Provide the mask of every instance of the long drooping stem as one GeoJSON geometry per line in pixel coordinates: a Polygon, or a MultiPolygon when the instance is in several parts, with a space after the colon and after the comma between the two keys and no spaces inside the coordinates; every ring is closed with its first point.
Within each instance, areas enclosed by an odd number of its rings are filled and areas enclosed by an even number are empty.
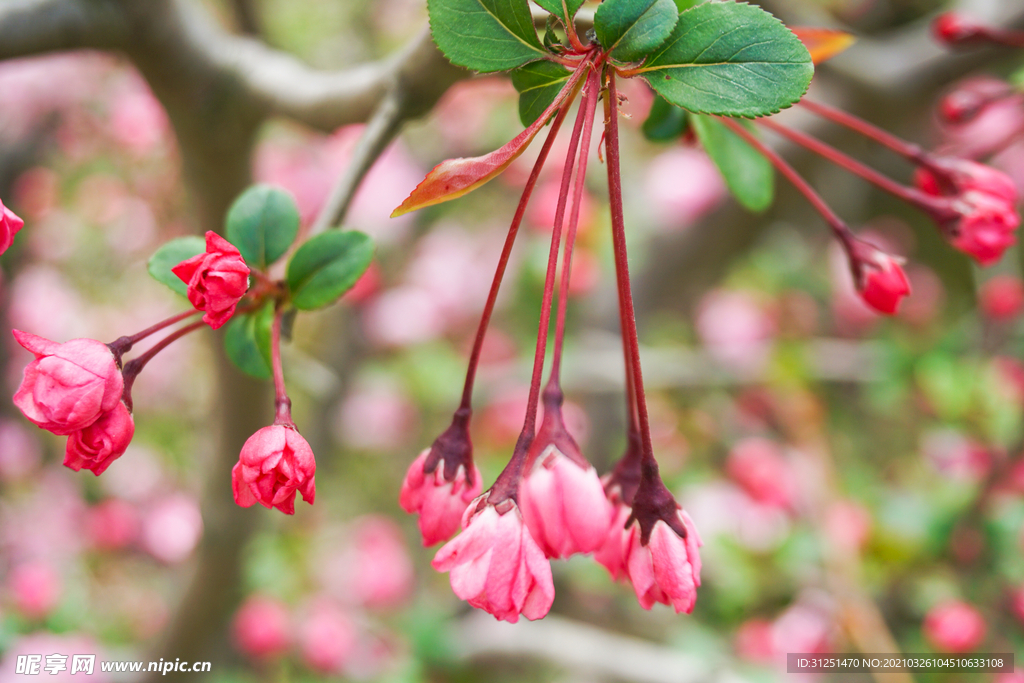
{"type": "Polygon", "coordinates": [[[275,394],[275,425],[295,426],[291,416],[291,401],[287,394],[283,372],[280,342],[283,311],[279,308],[275,308],[271,331],[271,363],[275,394]]]}
{"type": "Polygon", "coordinates": [[[920,146],[906,141],[862,119],[842,110],[804,98],[800,102],[800,106],[871,139],[876,141],[908,159],[919,163],[926,162],[927,156],[920,146]]]}
{"type": "Polygon", "coordinates": [[[623,211],[618,128],[618,99],[614,72],[608,71],[608,92],[605,101],[605,116],[607,167],[614,253],[618,290],[621,309],[622,330],[629,369],[627,375],[632,381],[642,446],[645,470],[656,472],[648,410],[645,397],[633,300],[630,284],[623,211]]]}
{"type": "MultiPolygon", "coordinates": [[[[588,103],[591,98],[596,97],[591,87],[587,92],[578,114],[570,140],[565,161],[553,227],[540,314],[540,319],[530,388],[523,428],[519,436],[511,459],[493,485],[487,501],[495,505],[504,500],[517,498],[518,484],[529,449],[535,435],[542,372],[547,343],[554,284],[566,204],[588,103]]],[[[592,63],[587,63],[583,68],[595,68],[592,63]]]]}
{"type": "Polygon", "coordinates": [[[123,336],[112,342],[108,346],[113,354],[119,359],[123,354],[129,352],[134,344],[163,329],[202,312],[202,311],[192,309],[168,318],[153,325],[131,336],[123,336]]]}
{"type": "Polygon", "coordinates": [[[470,410],[474,383],[484,341],[500,287],[510,256],[515,241],[529,201],[541,171],[557,134],[571,105],[575,95],[570,96],[555,117],[525,186],[507,235],[477,330],[468,365],[467,373],[459,409],[466,411],[470,410]]]}
{"type": "MultiPolygon", "coordinates": [[[[914,188],[905,186],[893,180],[821,141],[804,133],[787,128],[769,120],[758,120],[759,124],[820,155],[835,164],[864,179],[900,199],[936,215],[943,216],[951,212],[946,199],[929,195],[914,188]]],[[[741,134],[733,121],[731,128],[746,139],[752,137],[744,130],[745,135],[741,134]]]]}
{"type": "Polygon", "coordinates": [[[579,221],[592,133],[600,87],[599,75],[596,69],[588,77],[586,85],[587,93],[581,106],[584,117],[583,129],[579,149],[579,159],[576,175],[570,218],[564,244],[559,287],[554,346],[549,384],[553,388],[560,387],[560,373],[563,348],[568,295],[570,282],[573,250],[579,221]]]}

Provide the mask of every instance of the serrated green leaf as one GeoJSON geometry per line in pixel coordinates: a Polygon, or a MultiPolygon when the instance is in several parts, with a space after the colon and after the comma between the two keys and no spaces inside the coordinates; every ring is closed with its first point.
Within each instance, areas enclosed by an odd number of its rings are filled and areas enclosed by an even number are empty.
{"type": "Polygon", "coordinates": [[[650,111],[642,126],[642,132],[647,139],[656,142],[666,142],[674,140],[682,135],[686,130],[689,124],[687,111],[669,103],[661,97],[655,94],[650,111]]]}
{"type": "Polygon", "coordinates": [[[297,235],[300,218],[296,204],[291,194],[281,188],[268,185],[255,185],[244,191],[235,201],[229,210],[226,221],[226,238],[236,246],[249,266],[263,271],[286,252],[297,235]]]}
{"type": "Polygon", "coordinates": [[[524,126],[530,126],[547,108],[554,100],[572,73],[567,69],[550,61],[538,61],[526,65],[512,72],[511,79],[514,87],[520,93],[519,104],[519,115],[524,126]]]}
{"type": "Polygon", "coordinates": [[[640,70],[653,88],[670,102],[693,112],[732,116],[757,117],[774,113],[797,102],[806,90],[813,75],[811,56],[798,38],[776,18],[759,8],[745,3],[703,3],[681,13],[671,36],[653,52],[640,70]]]}
{"type": "Polygon", "coordinates": [[[679,16],[674,0],[604,0],[595,13],[595,31],[602,46],[611,52],[612,57],[621,61],[630,61],[639,60],[663,43],[671,34],[679,16]]]}
{"type": "Polygon", "coordinates": [[[172,240],[164,244],[152,255],[147,264],[147,268],[151,276],[159,282],[163,283],[182,296],[187,296],[187,284],[170,270],[183,261],[204,252],[206,248],[204,238],[197,236],[189,236],[172,240]]]}
{"type": "Polygon", "coordinates": [[[680,13],[685,11],[707,0],[674,0],[678,10],[680,13]]]}
{"type": "Polygon", "coordinates": [[[554,52],[561,44],[559,38],[555,31],[555,19],[552,15],[548,15],[545,24],[545,29],[542,42],[546,50],[554,52]]]}
{"type": "Polygon", "coordinates": [[[428,11],[432,33],[435,43],[452,63],[479,72],[491,72],[508,70],[542,58],[547,55],[537,36],[530,10],[526,0],[428,0],[428,11]]]}
{"type": "MultiPolygon", "coordinates": [[[[718,168],[731,192],[741,205],[751,211],[760,212],[770,206],[774,197],[774,173],[770,162],[720,121],[705,115],[693,115],[691,119],[691,124],[704,149],[718,168]]],[[[741,125],[753,127],[749,124],[741,121],[741,125]]]]}
{"type": "Polygon", "coordinates": [[[243,372],[258,379],[271,379],[272,375],[270,360],[270,330],[273,318],[274,301],[268,301],[261,311],[233,316],[226,326],[224,338],[224,348],[229,360],[243,372]]]}
{"type": "Polygon", "coordinates": [[[354,231],[333,231],[318,235],[305,243],[295,252],[288,265],[286,279],[291,292],[291,302],[297,308],[303,310],[314,310],[330,304],[353,286],[372,261],[374,248],[371,238],[362,233],[354,231]]]}
{"type": "Polygon", "coordinates": [[[561,19],[570,19],[574,17],[585,0],[535,0],[536,4],[561,19]]]}

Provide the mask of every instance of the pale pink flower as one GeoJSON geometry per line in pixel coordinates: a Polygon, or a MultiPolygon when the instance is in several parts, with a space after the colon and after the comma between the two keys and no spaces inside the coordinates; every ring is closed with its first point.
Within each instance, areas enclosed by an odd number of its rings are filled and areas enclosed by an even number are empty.
{"type": "Polygon", "coordinates": [[[17,232],[24,226],[24,221],[8,208],[0,202],[0,254],[4,253],[11,245],[17,232]]]}
{"type": "Polygon", "coordinates": [[[702,542],[694,524],[685,511],[680,510],[677,514],[686,534],[685,540],[663,520],[656,521],[647,544],[642,543],[640,525],[635,521],[628,530],[629,536],[626,549],[628,575],[641,605],[645,609],[650,609],[656,603],[671,605],[677,613],[690,613],[695,605],[697,588],[700,584],[701,561],[699,551],[702,542]]]}
{"type": "Polygon", "coordinates": [[[399,606],[411,595],[414,578],[413,566],[398,525],[389,518],[377,515],[369,515],[356,520],[354,537],[347,557],[348,573],[348,593],[362,606],[372,608],[383,608],[399,606]]]}
{"type": "Polygon", "coordinates": [[[925,617],[923,628],[925,637],[932,646],[943,652],[964,653],[975,650],[985,639],[987,628],[985,621],[977,609],[968,603],[957,600],[951,600],[933,607],[925,617]]]}
{"type": "Polygon", "coordinates": [[[755,500],[764,504],[787,508],[793,505],[796,486],[795,473],[775,443],[767,439],[754,437],[742,440],[734,445],[727,460],[726,469],[729,476],[755,500]]]}
{"type": "Polygon", "coordinates": [[[236,504],[247,508],[258,502],[266,508],[275,507],[287,514],[294,514],[294,503],[296,491],[300,493],[306,502],[313,504],[315,497],[315,461],[313,453],[308,443],[293,426],[273,425],[260,429],[247,440],[241,451],[239,461],[232,470],[232,486],[236,504]]]}
{"type": "Polygon", "coordinates": [[[235,646],[243,653],[254,658],[271,658],[282,654],[287,650],[290,640],[289,635],[290,631],[288,610],[284,604],[273,598],[265,596],[250,596],[235,614],[232,624],[232,635],[235,646]]]}
{"type": "Polygon", "coordinates": [[[487,504],[478,512],[475,506],[467,511],[463,532],[439,550],[431,564],[437,571],[450,572],[451,587],[456,595],[473,606],[485,610],[500,620],[516,623],[521,615],[531,620],[542,618],[550,609],[554,596],[554,590],[550,564],[524,524],[520,510],[511,499],[498,503],[503,511],[499,512],[494,505],[487,504]]]}
{"type": "Polygon", "coordinates": [[[8,580],[8,589],[18,612],[27,617],[35,619],[43,618],[55,608],[60,598],[61,590],[61,581],[54,569],[46,562],[34,561],[19,565],[12,570],[8,580]]]}
{"type": "Polygon", "coordinates": [[[595,469],[578,455],[573,459],[554,443],[543,444],[539,435],[535,443],[542,445],[543,450],[536,458],[529,472],[522,480],[519,490],[519,503],[525,523],[545,555],[551,558],[564,558],[577,553],[588,553],[598,550],[605,541],[611,516],[610,505],[595,469]]]}
{"type": "Polygon", "coordinates": [[[202,537],[203,523],[198,503],[194,498],[184,494],[174,494],[158,501],[145,515],[142,526],[141,542],[145,550],[158,560],[170,564],[181,562],[189,557],[202,537]]]}
{"type": "Polygon", "coordinates": [[[358,644],[357,630],[352,621],[335,605],[326,601],[318,601],[302,619],[298,632],[298,648],[303,661],[309,668],[322,673],[340,673],[347,662],[355,652],[358,644]]]}
{"type": "Polygon", "coordinates": [[[132,416],[123,402],[118,402],[113,409],[102,413],[97,420],[90,425],[69,435],[63,464],[76,472],[84,468],[93,471],[94,475],[99,476],[118,458],[125,452],[134,435],[134,424],[132,416]]]}
{"type": "Polygon", "coordinates": [[[233,314],[238,302],[248,289],[250,270],[236,247],[213,231],[207,231],[206,236],[206,251],[183,261],[172,268],[172,272],[188,285],[187,291],[188,299],[197,310],[204,311],[203,321],[215,330],[228,321],[233,314]]]}
{"type": "Polygon", "coordinates": [[[410,514],[419,514],[419,526],[423,539],[423,545],[427,547],[448,539],[458,530],[461,519],[469,503],[480,494],[482,487],[481,476],[477,467],[473,464],[471,480],[467,481],[466,466],[459,464],[452,480],[445,479],[445,460],[438,460],[432,472],[426,472],[424,468],[432,449],[423,450],[410,466],[402,483],[399,501],[402,508],[410,514]]]}
{"type": "Polygon", "coordinates": [[[94,547],[101,550],[114,550],[126,547],[135,540],[138,535],[140,523],[137,509],[129,502],[116,498],[110,498],[88,509],[84,520],[85,532],[94,547]]]}
{"type": "Polygon", "coordinates": [[[608,570],[613,580],[619,580],[628,577],[627,562],[627,546],[630,536],[626,528],[626,523],[630,516],[632,511],[630,507],[620,502],[612,507],[613,515],[601,546],[594,552],[594,559],[608,570]]]}
{"type": "Polygon", "coordinates": [[[35,354],[36,359],[25,368],[23,380],[13,399],[15,404],[32,423],[55,434],[66,435],[89,426],[105,412],[113,410],[120,401],[123,388],[123,379],[112,352],[104,343],[90,339],[75,339],[62,344],[19,330],[13,330],[14,336],[23,347],[35,354]]]}

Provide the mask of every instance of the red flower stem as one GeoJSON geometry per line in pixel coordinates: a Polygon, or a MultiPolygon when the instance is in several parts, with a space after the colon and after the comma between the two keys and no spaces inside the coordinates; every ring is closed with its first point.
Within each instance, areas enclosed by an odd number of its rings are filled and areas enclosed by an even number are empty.
{"type": "Polygon", "coordinates": [[[197,314],[202,312],[194,309],[173,316],[155,324],[131,336],[123,336],[108,345],[112,352],[119,361],[122,355],[130,351],[134,344],[159,331],[197,314]]]}
{"type": "MultiPolygon", "coordinates": [[[[542,372],[550,320],[550,315],[562,228],[576,154],[585,117],[586,108],[582,105],[577,116],[567,152],[552,232],[548,263],[540,313],[540,319],[529,395],[524,424],[509,462],[496,480],[486,501],[494,506],[507,499],[517,500],[518,486],[529,449],[535,435],[542,372]]],[[[594,68],[593,63],[589,61],[579,68],[594,68]]]]}
{"type": "Polygon", "coordinates": [[[920,146],[906,141],[862,119],[840,109],[804,98],[800,101],[800,105],[823,117],[848,128],[878,142],[908,159],[917,163],[927,163],[927,155],[920,146]]]}
{"type": "Polygon", "coordinates": [[[131,396],[131,390],[135,379],[153,357],[176,340],[206,325],[204,321],[197,321],[173,332],[149,349],[143,354],[133,359],[124,365],[122,372],[124,384],[122,399],[129,411],[134,407],[131,396]]]}
{"type": "Polygon", "coordinates": [[[570,220],[564,243],[559,289],[555,336],[549,383],[549,387],[553,389],[560,388],[560,372],[564,338],[567,303],[571,273],[572,256],[578,225],[594,122],[600,87],[599,75],[596,69],[588,76],[585,87],[587,91],[581,104],[581,112],[584,116],[583,129],[580,143],[579,154],[570,220]]]}
{"type": "Polygon", "coordinates": [[[562,6],[563,16],[562,18],[565,23],[566,34],[570,42],[572,49],[578,52],[584,52],[588,49],[583,44],[579,37],[572,17],[568,16],[568,9],[566,0],[562,0],[562,6]]]}
{"type": "Polygon", "coordinates": [[[276,307],[271,329],[271,361],[273,380],[275,392],[275,416],[274,425],[294,426],[291,415],[291,401],[287,394],[282,366],[280,343],[282,320],[283,313],[280,307],[276,307]]]}
{"type": "Polygon", "coordinates": [[[657,465],[654,457],[649,416],[644,389],[639,350],[638,336],[629,273],[624,224],[621,181],[618,124],[618,97],[613,69],[607,72],[607,95],[605,99],[605,140],[614,255],[624,341],[628,364],[627,379],[631,376],[642,444],[645,475],[657,478],[657,465]]]}
{"type": "Polygon", "coordinates": [[[1024,32],[1007,29],[1002,29],[984,26],[979,28],[977,32],[978,36],[987,40],[992,43],[1010,47],[1024,47],[1024,32]]]}
{"type": "Polygon", "coordinates": [[[914,188],[904,186],[823,142],[804,133],[787,128],[768,120],[758,120],[759,124],[816,153],[852,173],[861,177],[887,192],[937,217],[944,217],[950,213],[949,200],[929,195],[914,188]]]}
{"type": "Polygon", "coordinates": [[[470,411],[474,383],[483,345],[496,300],[517,234],[540,173],[570,106],[575,98],[574,92],[559,110],[553,120],[551,127],[525,186],[507,235],[476,334],[469,361],[465,383],[459,410],[470,411]]]}

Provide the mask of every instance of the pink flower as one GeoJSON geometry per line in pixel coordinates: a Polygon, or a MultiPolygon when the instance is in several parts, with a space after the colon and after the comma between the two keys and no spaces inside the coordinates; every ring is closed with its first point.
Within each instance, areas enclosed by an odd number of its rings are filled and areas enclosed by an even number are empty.
{"type": "Polygon", "coordinates": [[[955,125],[965,123],[977,117],[986,107],[995,102],[1011,96],[1013,91],[1010,85],[1002,80],[985,76],[981,76],[963,80],[939,101],[937,110],[941,117],[946,123],[955,125]]]}
{"type": "Polygon", "coordinates": [[[110,498],[88,509],[85,518],[85,531],[91,542],[93,547],[102,550],[114,550],[123,548],[133,542],[138,535],[139,527],[139,516],[135,506],[128,502],[117,498],[110,498]]]}
{"type": "Polygon", "coordinates": [[[296,490],[311,505],[315,497],[315,461],[313,453],[309,445],[293,426],[272,425],[260,429],[247,440],[241,451],[239,461],[232,470],[232,482],[235,501],[240,506],[249,507],[258,502],[268,508],[275,507],[287,514],[294,514],[294,503],[296,490]]]}
{"type": "Polygon", "coordinates": [[[298,644],[302,659],[310,669],[323,673],[339,673],[355,652],[358,644],[357,630],[352,621],[336,606],[326,600],[315,605],[302,621],[298,635],[298,644]]]}
{"type": "Polygon", "coordinates": [[[19,230],[23,227],[24,221],[0,202],[0,254],[6,252],[13,242],[14,237],[19,230]]]}
{"type": "Polygon", "coordinates": [[[238,302],[248,289],[250,271],[237,248],[229,242],[212,231],[207,231],[206,236],[206,252],[183,261],[173,268],[172,272],[188,285],[187,294],[189,300],[197,310],[206,311],[202,320],[216,330],[230,319],[238,302]]]}
{"type": "MultiPolygon", "coordinates": [[[[582,456],[571,457],[550,441],[536,459],[528,474],[522,480],[519,490],[519,502],[525,522],[531,534],[548,558],[565,558],[577,553],[588,553],[598,550],[605,541],[611,515],[610,507],[600,480],[594,468],[588,463],[581,465],[582,456]]],[[[539,436],[535,444],[542,444],[539,436]]]]}
{"type": "Polygon", "coordinates": [[[134,434],[134,425],[133,418],[123,402],[118,402],[114,408],[100,415],[98,419],[86,428],[72,433],[67,442],[64,465],[77,472],[83,468],[93,471],[94,475],[99,476],[118,458],[125,452],[134,434]]]}
{"type": "Polygon", "coordinates": [[[19,330],[13,330],[14,336],[22,346],[36,355],[36,359],[25,368],[23,380],[13,398],[14,403],[32,423],[55,434],[66,435],[84,429],[99,419],[102,414],[114,409],[120,401],[123,389],[123,379],[114,357],[107,345],[91,339],[75,339],[62,344],[19,330]]]}
{"type": "Polygon", "coordinates": [[[876,249],[871,258],[862,261],[861,275],[857,280],[858,290],[863,300],[876,311],[890,315],[895,314],[902,298],[911,293],[909,281],[900,264],[902,260],[876,249]]]}
{"type": "Polygon", "coordinates": [[[247,599],[235,615],[232,625],[232,634],[235,645],[242,653],[255,658],[270,658],[281,654],[289,647],[289,618],[286,606],[276,599],[262,596],[254,596],[247,599]]]}
{"type": "Polygon", "coordinates": [[[554,590],[550,564],[524,524],[521,513],[514,502],[509,499],[498,504],[502,511],[487,503],[480,512],[473,506],[467,512],[463,533],[439,549],[432,563],[436,570],[450,573],[451,586],[456,595],[473,606],[487,611],[498,619],[516,623],[520,614],[531,620],[539,619],[547,614],[553,602],[554,590]]]}
{"type": "Polygon", "coordinates": [[[685,539],[662,520],[655,522],[648,543],[642,544],[640,525],[635,521],[627,531],[629,535],[626,548],[628,574],[641,606],[648,610],[656,603],[671,605],[677,613],[692,611],[696,600],[696,589],[700,584],[701,563],[698,549],[702,542],[694,524],[685,511],[680,510],[678,514],[680,522],[687,533],[685,539]]]}
{"type": "Polygon", "coordinates": [[[444,465],[442,461],[432,472],[425,472],[424,464],[431,450],[426,448],[410,466],[401,487],[399,502],[402,508],[410,514],[419,514],[419,526],[425,547],[447,540],[458,531],[461,519],[470,501],[480,494],[482,486],[479,470],[473,465],[472,484],[468,483],[464,466],[460,465],[453,481],[447,481],[444,476],[444,465]]]}
{"type": "Polygon", "coordinates": [[[1010,320],[1020,315],[1024,310],[1024,282],[1012,275],[997,275],[985,282],[979,290],[979,306],[986,316],[994,320],[1010,320]]]}
{"type": "Polygon", "coordinates": [[[60,578],[49,564],[37,561],[19,565],[10,573],[8,585],[17,611],[30,618],[43,618],[53,610],[59,601],[61,590],[60,578]]]}
{"type": "Polygon", "coordinates": [[[1016,242],[1015,232],[1019,224],[1019,218],[1012,204],[992,195],[977,193],[970,193],[954,204],[962,215],[959,220],[946,226],[950,242],[956,248],[971,256],[982,266],[989,266],[998,261],[1006,250],[1016,242]]]}
{"type": "Polygon", "coordinates": [[[933,607],[926,615],[923,627],[925,637],[933,647],[944,652],[963,653],[975,650],[984,640],[987,629],[985,621],[976,608],[966,602],[951,600],[933,607]]]}
{"type": "Polygon", "coordinates": [[[626,529],[626,524],[632,512],[629,506],[620,502],[612,508],[613,516],[601,546],[594,554],[594,559],[607,569],[613,580],[619,580],[628,576],[627,563],[627,545],[631,534],[626,529]]]}
{"type": "Polygon", "coordinates": [[[954,12],[945,12],[934,19],[931,26],[933,37],[939,42],[949,46],[953,46],[974,40],[981,35],[980,26],[962,15],[954,12]]]}
{"type": "Polygon", "coordinates": [[[401,530],[396,523],[386,516],[368,515],[357,520],[352,546],[348,552],[347,593],[361,606],[372,608],[386,608],[400,606],[412,593],[414,578],[413,566],[406,547],[401,530]]]}
{"type": "Polygon", "coordinates": [[[737,443],[730,452],[726,467],[728,475],[754,499],[760,503],[785,508],[792,507],[796,486],[795,476],[789,464],[776,444],[769,440],[755,437],[745,439],[737,443]]]}

